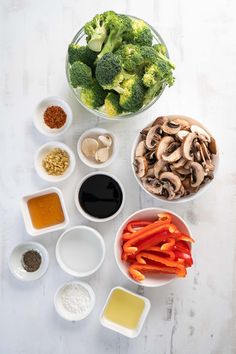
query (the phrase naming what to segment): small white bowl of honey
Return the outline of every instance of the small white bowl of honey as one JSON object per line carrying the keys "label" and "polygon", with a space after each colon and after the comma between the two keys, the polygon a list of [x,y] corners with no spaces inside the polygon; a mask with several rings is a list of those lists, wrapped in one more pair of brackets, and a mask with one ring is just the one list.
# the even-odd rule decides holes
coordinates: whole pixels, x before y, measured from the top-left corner
{"label": "small white bowl of honey", "polygon": [[149,299],[137,294],[130,291],[122,287],[114,287],[111,291],[107,299],[103,309],[100,316],[100,321],[103,326],[121,334],[130,338],[134,338],[138,336],[141,331],[151,306]]}
{"label": "small white bowl of honey", "polygon": [[21,201],[21,209],[26,229],[28,233],[32,236],[36,236],[40,235],[54,231],[60,230],[66,227],[69,223],[69,219],[67,211],[65,205],[63,196],[61,190],[55,187],[51,187],[23,197]]}

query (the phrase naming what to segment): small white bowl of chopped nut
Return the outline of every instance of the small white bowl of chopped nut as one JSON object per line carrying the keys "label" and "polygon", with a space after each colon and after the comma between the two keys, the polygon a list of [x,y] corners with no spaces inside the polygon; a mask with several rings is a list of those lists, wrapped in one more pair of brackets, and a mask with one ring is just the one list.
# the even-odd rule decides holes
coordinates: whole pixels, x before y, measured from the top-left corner
{"label": "small white bowl of chopped nut", "polygon": [[36,151],[34,163],[37,174],[43,179],[49,182],[60,182],[66,180],[73,173],[75,166],[76,162],[75,160],[75,156],[73,152],[66,144],[60,142],[54,141],[56,142],[50,142],[43,145]]}

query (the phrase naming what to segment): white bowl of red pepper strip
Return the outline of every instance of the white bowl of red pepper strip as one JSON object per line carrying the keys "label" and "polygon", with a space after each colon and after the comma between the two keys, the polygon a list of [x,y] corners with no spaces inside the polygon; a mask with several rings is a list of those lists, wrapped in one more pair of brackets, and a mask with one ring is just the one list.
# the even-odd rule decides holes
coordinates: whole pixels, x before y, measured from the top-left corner
{"label": "white bowl of red pepper strip", "polygon": [[9,258],[8,265],[9,263],[9,268],[12,274],[18,279],[24,281],[32,281],[38,279],[44,275],[48,268],[49,260],[48,253],[44,246],[39,243],[35,242],[29,242],[23,243],[17,245],[12,251]]}
{"label": "white bowl of red pepper strip", "polygon": [[185,277],[187,273],[187,267],[191,267],[193,262],[191,254],[191,243],[194,242],[189,228],[185,222],[181,217],[169,210],[158,208],[146,208],[138,211],[134,213],[123,222],[117,233],[114,246],[115,259],[120,270],[128,279],[137,284],[149,287],[158,287],[169,283],[178,277]]}
{"label": "white bowl of red pepper strip", "polygon": [[72,122],[73,116],[72,111],[68,103],[59,97],[48,97],[39,102],[35,110],[33,122],[37,130],[42,134],[49,137],[53,137],[61,135],[69,128]]}

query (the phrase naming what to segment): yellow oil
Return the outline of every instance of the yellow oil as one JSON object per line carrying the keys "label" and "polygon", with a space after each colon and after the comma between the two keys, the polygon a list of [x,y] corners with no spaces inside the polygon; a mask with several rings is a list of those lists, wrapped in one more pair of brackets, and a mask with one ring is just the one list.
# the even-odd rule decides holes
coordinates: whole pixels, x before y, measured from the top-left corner
{"label": "yellow oil", "polygon": [[115,289],[112,293],[110,297],[106,307],[104,311],[104,317],[112,322],[127,328],[132,329],[137,328],[139,321],[145,306],[144,301],[140,298],[125,291],[121,289]]}

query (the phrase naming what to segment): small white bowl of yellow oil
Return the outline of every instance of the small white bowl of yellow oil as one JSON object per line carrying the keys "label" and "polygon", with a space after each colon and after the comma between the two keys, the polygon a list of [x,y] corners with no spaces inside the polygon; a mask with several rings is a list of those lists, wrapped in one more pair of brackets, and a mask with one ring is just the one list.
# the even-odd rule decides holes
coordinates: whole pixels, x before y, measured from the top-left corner
{"label": "small white bowl of yellow oil", "polygon": [[122,287],[114,287],[111,291],[107,299],[103,309],[100,316],[100,321],[103,326],[130,338],[134,338],[138,336],[141,331],[151,306],[150,301],[146,298],[130,291]]}

